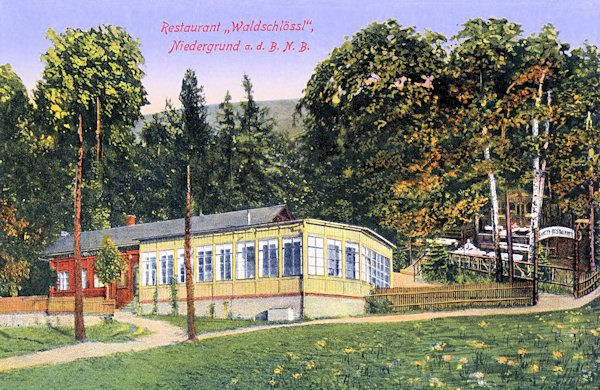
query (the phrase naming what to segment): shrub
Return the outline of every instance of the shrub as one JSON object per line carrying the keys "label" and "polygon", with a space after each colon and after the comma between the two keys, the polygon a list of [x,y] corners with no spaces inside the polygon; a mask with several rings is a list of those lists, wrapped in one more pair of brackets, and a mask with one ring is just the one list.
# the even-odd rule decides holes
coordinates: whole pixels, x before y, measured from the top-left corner
{"label": "shrub", "polygon": [[172,279],[171,278],[170,289],[170,294],[171,314],[174,316],[178,315],[178,289],[176,276],[174,275]]}
{"label": "shrub", "polygon": [[371,314],[390,313],[392,312],[392,303],[388,299],[378,298],[372,298],[366,300],[366,309],[367,313]]}

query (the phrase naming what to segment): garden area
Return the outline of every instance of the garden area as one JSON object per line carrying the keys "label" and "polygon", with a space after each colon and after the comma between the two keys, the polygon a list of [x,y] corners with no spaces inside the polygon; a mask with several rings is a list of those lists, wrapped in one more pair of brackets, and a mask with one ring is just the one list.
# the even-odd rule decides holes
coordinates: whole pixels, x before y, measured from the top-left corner
{"label": "garden area", "polygon": [[[319,325],[278,329],[180,344],[136,353],[119,354],[100,358],[81,360],[66,364],[40,367],[0,373],[0,388],[66,388],[77,374],[77,388],[240,388],[386,388],[423,389],[433,387],[449,388],[556,389],[596,389],[600,384],[600,326],[598,316],[600,301],[596,300],[582,308],[560,312],[474,317],[458,317],[409,322],[387,323]],[[175,316],[172,321],[182,321]]]}
{"label": "garden area", "polygon": [[[30,327],[0,327],[0,359],[6,357],[22,355],[68,345],[74,343],[74,327],[28,326]],[[91,341],[104,342],[115,342],[136,339],[149,333],[146,329],[136,327],[132,325],[109,320],[94,326],[90,326],[86,328],[87,339]]]}

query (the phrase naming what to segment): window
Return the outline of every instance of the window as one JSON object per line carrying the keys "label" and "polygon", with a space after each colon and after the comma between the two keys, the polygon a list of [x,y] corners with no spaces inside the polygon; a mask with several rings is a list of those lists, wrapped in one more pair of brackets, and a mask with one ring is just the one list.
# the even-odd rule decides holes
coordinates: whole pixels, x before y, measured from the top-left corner
{"label": "window", "polygon": [[155,285],[157,281],[157,260],[155,252],[146,252],[142,254],[141,264],[142,276],[142,285]]}
{"label": "window", "polygon": [[82,270],[82,289],[86,289],[87,287],[87,270],[83,269]]}
{"label": "window", "polygon": [[198,268],[198,281],[212,281],[212,273],[213,275],[212,266],[212,258],[213,256],[212,245],[208,245],[204,246],[200,246],[196,248]]}
{"label": "window", "polygon": [[368,282],[369,280],[369,270],[368,265],[367,248],[363,245],[361,250],[362,254],[361,259],[361,279],[364,281]]}
{"label": "window", "polygon": [[236,246],[237,251],[236,264],[236,279],[247,279],[255,277],[255,267],[256,269],[255,260],[255,241],[248,241],[246,242],[238,242]]}
{"label": "window", "polygon": [[94,274],[94,288],[97,288],[104,287],[104,284],[98,279],[98,275],[96,274]]}
{"label": "window", "polygon": [[58,289],[64,291],[69,290],[69,274],[67,271],[63,271],[58,273]]}
{"label": "window", "polygon": [[221,245],[217,245],[216,248],[217,272],[216,277],[217,280],[232,280],[232,244],[223,244]]}
{"label": "window", "polygon": [[328,275],[331,276],[341,277],[342,275],[341,245],[341,241],[328,239],[327,242],[327,259]]}
{"label": "window", "polygon": [[390,259],[364,246],[362,248],[363,259],[363,263],[366,267],[363,279],[376,286],[377,287],[390,287]]}
{"label": "window", "polygon": [[259,240],[259,277],[278,277],[278,240],[275,238],[271,239]]}
{"label": "window", "polygon": [[345,247],[346,272],[346,278],[353,279],[359,279],[359,261],[358,244],[349,242],[346,242]]}
{"label": "window", "polygon": [[173,251],[161,251],[160,254],[161,279],[161,284],[170,284],[173,278],[174,266],[174,258]]}
{"label": "window", "polygon": [[290,237],[286,238],[283,238],[282,242],[283,250],[283,276],[291,276],[300,275],[302,271],[302,241],[301,237]]}
{"label": "window", "polygon": [[318,237],[308,236],[308,275],[324,275],[324,238]]}
{"label": "window", "polygon": [[[185,283],[186,279],[185,272],[186,272],[185,267],[185,249],[181,248],[177,250],[177,267],[178,273],[177,278],[179,283]],[[194,266],[193,257],[193,251],[190,247],[190,263],[191,271],[192,277],[193,275]]]}

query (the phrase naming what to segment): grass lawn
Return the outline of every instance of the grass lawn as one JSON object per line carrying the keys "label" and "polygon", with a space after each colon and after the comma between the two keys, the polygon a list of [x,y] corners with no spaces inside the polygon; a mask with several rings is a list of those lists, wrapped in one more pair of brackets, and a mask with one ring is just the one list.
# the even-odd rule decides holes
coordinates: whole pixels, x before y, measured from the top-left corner
{"label": "grass lawn", "polygon": [[434,387],[457,389],[483,388],[512,389],[600,389],[600,336],[599,323],[600,299],[583,308],[560,312],[534,314],[434,319],[422,321],[378,324],[338,324],[285,328],[182,344],[135,353],[121,354],[58,365],[0,373],[0,388],[20,389],[105,388],[171,388],[250,389],[278,388],[427,389]]}
{"label": "grass lawn", "polygon": [[[16,328],[0,327],[0,358],[25,354],[38,351],[45,350],[65,345],[74,343],[74,328],[64,327],[57,327],[37,326],[35,327],[22,327]],[[89,340],[107,342],[119,341],[133,339],[148,334],[147,330],[130,325],[113,321],[109,321],[98,325],[86,327],[86,335]]]}
{"label": "grass lawn", "polygon": [[[268,323],[267,321],[236,319],[215,319],[200,317],[196,317],[194,322],[197,335],[198,334],[215,331],[226,330],[255,326],[264,325]],[[162,320],[185,329],[187,329],[187,316],[153,315],[144,315],[145,318]]]}

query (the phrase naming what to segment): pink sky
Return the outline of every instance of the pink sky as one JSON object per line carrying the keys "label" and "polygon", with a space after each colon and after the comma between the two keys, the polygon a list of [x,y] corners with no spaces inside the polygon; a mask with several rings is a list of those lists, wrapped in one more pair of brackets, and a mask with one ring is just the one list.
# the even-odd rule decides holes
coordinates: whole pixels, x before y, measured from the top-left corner
{"label": "pink sky", "polygon": [[[146,73],[143,83],[148,92],[150,104],[142,108],[143,113],[157,112],[164,108],[165,99],[171,98],[177,105],[182,76],[187,68],[194,69],[204,89],[208,103],[220,103],[228,89],[236,102],[242,98],[241,80],[243,72],[250,74],[257,100],[299,98],[316,64],[324,59],[334,46],[338,46],[348,37],[372,22],[395,19],[404,26],[414,25],[418,31],[429,29],[451,36],[460,29],[460,25],[470,18],[504,17],[513,22],[521,24],[527,34],[539,31],[542,25],[550,22],[559,30],[561,40],[580,47],[584,40],[600,45],[600,0],[557,1],[553,0],[478,0],[451,0],[295,1],[210,1],[202,0],[170,1],[54,1],[0,0],[0,64],[10,63],[31,92],[45,65],[39,59],[51,43],[44,38],[48,27],[62,33],[66,27],[86,29],[103,24],[121,25],[132,36],[139,39],[146,62],[143,68]],[[312,22],[304,31],[225,33],[226,29],[243,20],[248,23],[279,24],[283,21],[294,23]],[[242,43],[239,52],[169,52],[175,41],[186,43]],[[220,32],[172,33],[165,35],[161,30],[164,22],[174,25],[182,24],[207,25],[220,23]],[[242,50],[246,44],[257,45],[261,42],[267,49],[259,52]],[[293,41],[296,50],[282,53],[287,41]],[[281,50],[269,53],[271,42],[277,42]],[[301,41],[306,42],[309,49],[299,53]]]}

